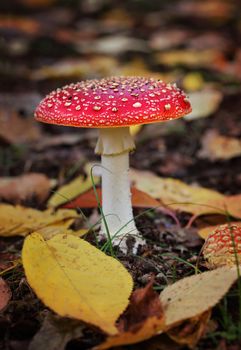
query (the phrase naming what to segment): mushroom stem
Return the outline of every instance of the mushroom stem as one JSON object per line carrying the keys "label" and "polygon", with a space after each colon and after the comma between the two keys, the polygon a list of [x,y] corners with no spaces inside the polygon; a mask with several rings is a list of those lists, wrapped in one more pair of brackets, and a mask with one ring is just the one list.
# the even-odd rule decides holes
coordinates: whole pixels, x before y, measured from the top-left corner
{"label": "mushroom stem", "polygon": [[126,250],[125,239],[128,235],[138,235],[138,231],[135,224],[132,208],[129,174],[129,151],[134,148],[134,142],[129,132],[129,128],[121,128],[111,129],[100,129],[100,136],[97,145],[96,153],[101,151],[102,167],[102,210],[105,217],[105,222],[102,218],[101,232],[106,234],[106,224],[107,224],[110,237],[113,238],[113,243],[121,243],[122,250]]}
{"label": "mushroom stem", "polygon": [[[135,235],[138,233],[135,224],[132,208],[129,175],[129,152],[125,152],[121,154],[112,156],[102,155],[102,208],[108,228],[109,233],[111,237],[114,237],[114,242],[116,243],[122,239],[127,235]],[[102,224],[101,231],[106,232],[105,224],[102,219]]]}

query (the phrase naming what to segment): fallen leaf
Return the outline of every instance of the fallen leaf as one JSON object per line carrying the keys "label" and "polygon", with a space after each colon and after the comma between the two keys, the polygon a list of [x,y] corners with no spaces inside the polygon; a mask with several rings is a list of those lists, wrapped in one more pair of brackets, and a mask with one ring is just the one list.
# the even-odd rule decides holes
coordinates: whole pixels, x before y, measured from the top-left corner
{"label": "fallen leaf", "polygon": [[69,228],[75,219],[80,216],[73,210],[61,209],[55,212],[49,209],[42,212],[37,210],[20,206],[13,206],[6,204],[0,204],[0,236],[6,237],[17,236],[25,236],[34,231],[45,228],[47,226],[59,223],[63,226],[66,221]]}
{"label": "fallen leaf", "polygon": [[33,197],[37,198],[38,202],[42,202],[46,199],[53,184],[54,183],[43,174],[34,173],[30,173],[21,176],[15,177],[0,178],[0,198],[13,202],[18,203]]}
{"label": "fallen leaf", "polygon": [[40,24],[35,20],[31,19],[27,17],[13,16],[8,15],[6,16],[0,16],[0,29],[6,29],[24,33],[29,35],[33,35],[39,33],[40,31]]}
{"label": "fallen leaf", "polygon": [[145,40],[139,39],[133,37],[122,35],[108,35],[110,36],[103,37],[93,41],[78,43],[80,44],[76,45],[76,50],[81,53],[88,54],[94,54],[92,53],[117,56],[126,52],[127,51],[146,52],[148,51]]}
{"label": "fallen leaf", "polygon": [[192,92],[189,93],[189,96],[190,102],[192,106],[192,111],[189,115],[184,117],[184,119],[189,121],[196,120],[196,119],[208,117],[215,112],[218,108],[221,102],[223,96],[221,92],[217,90],[209,89],[208,90],[204,90]]}
{"label": "fallen leaf", "polygon": [[67,145],[68,146],[72,146],[78,143],[88,140],[96,139],[96,131],[91,129],[81,134],[66,133],[48,136],[44,135],[41,139],[36,142],[35,144],[31,145],[31,149],[37,150],[38,151],[42,151],[51,147],[55,147]]}
{"label": "fallen leaf", "polygon": [[[190,92],[191,91],[201,90],[203,88],[204,84],[203,76],[198,72],[191,72],[193,73],[189,73],[184,76],[182,84],[184,89]],[[191,114],[193,112],[192,110]]]}
{"label": "fallen leaf", "polygon": [[23,247],[22,258],[26,276],[29,283],[43,303],[62,316],[75,318],[96,326],[109,334],[116,334],[117,330],[115,324],[116,320],[125,309],[133,286],[132,278],[125,268],[115,259],[106,255],[102,252],[87,242],[71,235],[57,235],[45,242],[41,235],[36,232],[26,238]]}
{"label": "fallen leaf", "polygon": [[48,240],[58,234],[73,235],[77,237],[81,237],[87,234],[89,230],[87,229],[80,229],[75,231],[69,228],[73,222],[73,220],[71,219],[64,222],[60,222],[56,224],[54,224],[38,229],[38,232],[42,235],[45,240]]}
{"label": "fallen leaf", "polygon": [[78,321],[53,315],[49,312],[45,318],[41,328],[35,335],[31,341],[28,349],[31,350],[64,350],[67,344],[70,340],[75,339],[83,335],[84,325]]}
{"label": "fallen leaf", "polygon": [[[9,112],[0,110],[0,122],[1,126],[0,133],[0,138],[10,143],[17,144],[22,143],[33,142],[39,139],[41,135],[40,129],[35,121],[31,118],[23,118],[19,116],[16,112]],[[11,125],[11,127],[8,126]]]}
{"label": "fallen leaf", "polygon": [[241,155],[241,140],[231,137],[224,136],[219,134],[216,130],[209,130],[202,136],[202,148],[198,153],[198,157],[202,158],[206,158],[212,161],[221,160],[225,160],[233,158]]}
{"label": "fallen leaf", "polygon": [[149,41],[149,45],[152,49],[157,50],[164,50],[169,49],[182,44],[186,42],[190,37],[192,35],[187,30],[183,30],[179,28],[177,29],[169,29],[169,31],[166,27],[165,30],[160,30],[156,32],[153,33],[150,37]]}
{"label": "fallen leaf", "polygon": [[[74,209],[75,208],[93,208],[98,207],[98,204],[94,189],[90,189],[90,190],[83,193],[73,200],[67,203],[62,206],[64,208]],[[132,203],[133,207],[139,207],[144,208],[153,207],[160,207],[161,203],[144,192],[139,190],[134,187],[131,188],[132,199]],[[102,189],[98,188],[96,189],[98,198],[101,204],[101,190]]]}
{"label": "fallen leaf", "polygon": [[[210,226],[208,226],[198,229],[198,233],[201,238],[206,239],[210,233],[220,226],[220,222],[219,224]],[[234,225],[241,226],[241,222],[236,222],[232,221],[227,223],[230,225]]]}
{"label": "fallen leaf", "polygon": [[241,218],[241,194],[239,194],[235,195],[227,196],[225,200],[225,205],[228,213],[233,216],[239,218]]}
{"label": "fallen leaf", "polygon": [[164,289],[160,296],[161,303],[164,309],[165,321],[165,329],[168,330],[172,328],[179,323],[183,321],[202,314],[215,306],[228,291],[232,284],[236,281],[238,277],[236,268],[221,267],[215,270],[206,272],[192,276],[184,278]]}
{"label": "fallen leaf", "polygon": [[[57,190],[55,192],[50,198],[48,201],[48,207],[57,207],[67,202],[76,197],[80,194],[85,192],[94,186],[90,175],[85,178],[82,174],[80,176],[76,178],[69,183],[63,186]],[[93,176],[93,180],[95,185],[99,182],[99,178]]]}
{"label": "fallen leaf", "polygon": [[87,70],[89,73],[90,69],[90,63],[86,60],[69,59],[65,59],[53,64],[49,66],[43,66],[31,72],[30,77],[34,80],[53,79],[68,78],[72,78],[79,77],[77,78],[85,77]]}
{"label": "fallen leaf", "polygon": [[197,67],[218,68],[224,65],[225,61],[224,55],[218,50],[212,49],[194,50],[196,49],[180,49],[178,50],[172,50],[164,52],[160,52],[155,54],[156,60],[158,63],[167,65],[168,66],[174,66],[183,65],[191,67]]}
{"label": "fallen leaf", "polygon": [[176,5],[175,9],[178,14],[182,16],[190,16],[196,19],[197,18],[201,19],[204,18],[205,20],[210,19],[229,19],[233,12],[234,8],[234,3],[220,0],[205,1],[198,1],[193,2],[189,1],[180,2]]}
{"label": "fallen leaf", "polygon": [[207,328],[207,324],[210,319],[211,314],[211,310],[209,310],[199,315],[191,318],[185,322],[181,323],[182,324],[178,326],[173,328],[167,332],[168,336],[177,343],[180,344],[188,345],[189,348],[194,348],[195,346],[205,333]]}
{"label": "fallen leaf", "polygon": [[10,290],[6,282],[0,277],[0,311],[4,309],[7,305],[9,301],[10,300],[12,295]]}
{"label": "fallen leaf", "polygon": [[134,291],[130,299],[130,303],[128,309],[121,317],[118,324],[119,333],[113,336],[109,336],[103,343],[93,348],[96,350],[101,350],[123,345],[134,344],[150,338],[155,335],[162,332],[163,324],[163,310],[157,293],[153,291],[153,280],[145,288],[141,288]]}
{"label": "fallen leaf", "polygon": [[201,187],[188,185],[183,182],[182,181],[170,178],[162,178],[148,171],[143,171],[131,170],[131,178],[136,188],[148,194],[154,198],[160,199],[164,205],[174,209],[200,215],[214,213],[225,213],[225,205],[224,207],[225,196],[216,191]]}
{"label": "fallen leaf", "polygon": [[8,270],[14,268],[17,264],[17,256],[11,253],[7,252],[0,252],[0,275],[3,271]]}

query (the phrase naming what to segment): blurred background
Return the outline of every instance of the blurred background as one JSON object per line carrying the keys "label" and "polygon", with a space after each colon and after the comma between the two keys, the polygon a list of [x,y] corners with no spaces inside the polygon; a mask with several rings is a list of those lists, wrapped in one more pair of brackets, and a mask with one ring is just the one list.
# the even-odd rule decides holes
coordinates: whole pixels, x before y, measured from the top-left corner
{"label": "blurred background", "polygon": [[71,82],[114,75],[136,75],[160,78],[167,82],[175,82],[188,93],[193,105],[193,112],[187,119],[157,126],[144,126],[136,137],[139,149],[132,157],[132,165],[137,168],[152,170],[163,176],[172,176],[219,190],[228,193],[236,193],[241,184],[240,156],[241,152],[241,30],[240,1],[236,0],[154,0],[128,0],[124,1],[96,0],[0,0],[0,172],[2,176],[18,175],[30,171],[44,172],[49,176],[59,177],[73,176],[86,161],[96,159],[93,150],[96,140],[95,130],[86,130],[66,128],[39,124],[33,120],[33,112],[42,97],[53,89]]}

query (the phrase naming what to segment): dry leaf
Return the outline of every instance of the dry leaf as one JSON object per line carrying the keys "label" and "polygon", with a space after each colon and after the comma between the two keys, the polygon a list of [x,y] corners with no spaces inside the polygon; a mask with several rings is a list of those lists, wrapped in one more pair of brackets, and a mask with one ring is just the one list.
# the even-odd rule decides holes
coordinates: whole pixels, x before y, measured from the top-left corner
{"label": "dry leaf", "polygon": [[182,321],[200,315],[214,307],[228,291],[232,284],[236,281],[238,277],[236,268],[221,267],[215,270],[206,272],[185,278],[167,287],[160,295],[160,299],[164,309],[165,321],[165,326],[166,330],[170,329]]}
{"label": "dry leaf", "polygon": [[17,203],[28,199],[32,197],[36,197],[40,203],[46,199],[53,184],[54,183],[45,176],[46,175],[35,173],[30,173],[17,177],[0,178],[0,198]]}
{"label": "dry leaf", "polygon": [[160,199],[164,204],[172,209],[188,212],[196,215],[200,215],[214,213],[225,213],[224,200],[225,202],[225,196],[216,191],[196,186],[187,185],[182,181],[170,178],[162,178],[148,171],[143,171],[131,170],[131,180],[133,181],[136,188],[148,194],[154,198]]}
{"label": "dry leaf", "polygon": [[[74,198],[90,189],[93,185],[91,177],[89,175],[86,179],[83,175],[80,175],[80,176],[76,178],[69,183],[63,186],[57,190],[55,192],[50,198],[48,202],[48,207],[57,207],[73,199]],[[93,180],[95,185],[99,182],[99,178],[93,176]]]}
{"label": "dry leaf", "polygon": [[[68,203],[65,204],[61,207],[65,208],[69,208],[71,209],[78,208],[94,208],[98,206],[98,204],[94,189],[90,189],[90,190],[82,194],[73,200]],[[133,207],[139,207],[144,208],[153,207],[153,208],[161,206],[160,202],[150,196],[146,193],[136,189],[137,188],[133,187],[131,189],[132,199],[132,203]],[[98,198],[101,204],[101,190],[102,189],[98,188],[96,190]]]}
{"label": "dry leaf", "polygon": [[49,307],[61,316],[72,317],[94,325],[98,327],[109,334],[116,334],[117,330],[115,324],[116,320],[125,309],[133,286],[132,278],[125,268],[115,259],[106,255],[96,248],[87,242],[71,235],[57,235],[46,242],[41,235],[35,232],[26,238],[24,243],[22,256],[24,269],[29,283],[41,300]]}
{"label": "dry leaf", "polygon": [[31,118],[22,118],[14,112],[7,112],[0,109],[0,126],[1,124],[0,133],[0,138],[10,143],[14,144],[32,142],[37,140],[40,138],[41,134],[40,130],[36,122]]}
{"label": "dry leaf", "polygon": [[238,195],[227,196],[225,200],[225,205],[228,213],[233,216],[239,218],[241,218],[241,194],[236,194]]}
{"label": "dry leaf", "polygon": [[22,17],[18,16],[18,17],[8,15],[6,16],[1,16],[0,19],[0,29],[11,30],[19,32],[19,31],[28,34],[32,35],[40,33],[40,24],[36,21],[32,19],[26,17]]}
{"label": "dry leaf", "polygon": [[191,35],[190,34],[187,30],[183,30],[179,28],[177,29],[169,29],[169,31],[166,27],[165,30],[154,32],[150,37],[149,42],[149,46],[154,50],[164,50],[178,46],[186,42]]}
{"label": "dry leaf", "polygon": [[182,65],[186,65],[190,67],[198,67],[200,66],[210,68],[217,68],[223,65],[225,61],[223,54],[219,50],[209,49],[202,50],[188,49],[182,50],[172,50],[164,52],[157,53],[155,56],[158,63],[164,64],[170,66]]}
{"label": "dry leaf", "polygon": [[6,307],[8,303],[11,298],[12,295],[10,290],[6,282],[0,277],[0,311]]}
{"label": "dry leaf", "polygon": [[55,212],[50,209],[42,212],[37,210],[20,206],[15,207],[7,204],[0,204],[0,236],[8,237],[20,235],[21,236],[25,236],[34,231],[47,227],[47,226],[59,223],[63,226],[66,221],[69,228],[75,219],[80,216],[73,210],[61,209]]}
{"label": "dry leaf", "polygon": [[216,130],[208,130],[202,138],[202,147],[198,154],[199,158],[206,158],[212,161],[221,160],[225,160],[233,158],[241,155],[241,140],[231,137],[223,136],[219,134]]}
{"label": "dry leaf", "polygon": [[[204,84],[203,76],[198,72],[191,72],[193,73],[189,73],[184,76],[182,84],[184,89],[190,92],[191,91],[201,90],[203,88]],[[193,114],[193,111],[192,112]]]}
{"label": "dry leaf", "polygon": [[209,89],[207,90],[203,90],[189,93],[189,96],[190,102],[192,106],[192,111],[189,115],[184,117],[184,119],[190,121],[198,119],[207,117],[214,113],[218,108],[221,102],[222,98],[223,97],[221,92],[217,90],[213,90]]}
{"label": "dry leaf", "polygon": [[[198,229],[198,233],[201,238],[206,239],[210,233],[220,226],[220,222],[219,224],[210,226],[207,226],[203,228]],[[241,226],[241,222],[236,222],[230,221],[232,222],[226,222],[230,225],[234,225]]]}
{"label": "dry leaf", "polygon": [[209,310],[199,315],[191,318],[185,322],[181,323],[182,324],[178,326],[171,329],[167,332],[168,336],[173,340],[178,343],[187,345],[191,348],[193,348],[203,336],[205,333],[207,328],[207,324],[210,319],[211,314],[211,310]]}
{"label": "dry leaf", "polygon": [[58,62],[52,65],[48,66],[43,66],[31,72],[31,73],[30,77],[34,80],[52,79],[69,78],[76,78],[74,77],[80,78],[84,76],[85,78],[86,72],[90,72],[90,63],[86,60],[80,60],[66,59]]}
{"label": "dry leaf", "polygon": [[129,306],[126,312],[121,317],[118,326],[119,333],[113,336],[109,336],[103,343],[94,348],[96,350],[100,350],[107,349],[121,345],[134,344],[150,338],[155,335],[161,332],[164,323],[163,318],[163,310],[157,293],[153,291],[153,280],[145,288],[141,288],[134,291],[131,297]]}
{"label": "dry leaf", "polygon": [[73,219],[69,219],[71,220],[67,220],[64,222],[60,222],[56,224],[51,225],[38,229],[38,232],[42,235],[45,240],[48,240],[58,234],[73,235],[77,237],[81,237],[87,234],[89,230],[87,229],[80,229],[75,231],[69,228],[73,222]]}
{"label": "dry leaf", "polygon": [[53,315],[50,313],[48,313],[44,320],[41,328],[35,335],[31,341],[30,346],[29,344],[28,350],[65,350],[67,344],[70,340],[78,338],[83,335],[84,325],[78,321]]}

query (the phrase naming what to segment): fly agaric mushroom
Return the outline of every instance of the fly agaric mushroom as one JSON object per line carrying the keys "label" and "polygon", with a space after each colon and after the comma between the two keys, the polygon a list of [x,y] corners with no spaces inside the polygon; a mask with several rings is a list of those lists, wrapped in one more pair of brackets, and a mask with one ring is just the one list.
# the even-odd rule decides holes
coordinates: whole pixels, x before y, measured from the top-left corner
{"label": "fly agaric mushroom", "polygon": [[230,266],[234,265],[238,262],[240,265],[241,261],[241,226],[233,224],[225,224],[219,226],[210,233],[204,245],[203,252],[203,256],[207,261],[207,265],[211,268],[215,268],[226,265]]}
{"label": "fly agaric mushroom", "polygon": [[128,234],[134,237],[139,235],[135,224],[131,202],[129,174],[129,152],[135,148],[134,142],[129,132],[129,127],[133,125],[162,122],[182,117],[191,111],[191,106],[185,94],[174,84],[166,84],[162,81],[140,77],[111,77],[106,79],[96,80],[90,80],[68,85],[49,94],[41,101],[35,112],[35,118],[42,122],[75,127],[94,128],[99,128],[99,138],[95,150],[96,154],[101,154],[102,168],[102,210],[105,217],[105,223],[102,218],[101,232],[106,233],[106,223],[110,235],[115,243],[122,243],[122,250],[126,249],[124,237]]}

